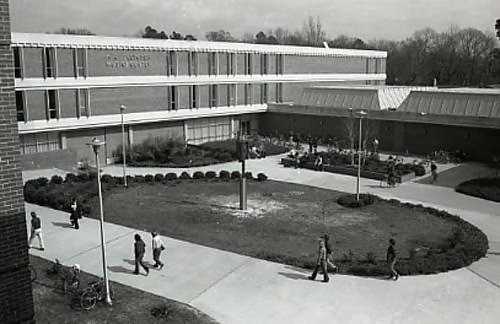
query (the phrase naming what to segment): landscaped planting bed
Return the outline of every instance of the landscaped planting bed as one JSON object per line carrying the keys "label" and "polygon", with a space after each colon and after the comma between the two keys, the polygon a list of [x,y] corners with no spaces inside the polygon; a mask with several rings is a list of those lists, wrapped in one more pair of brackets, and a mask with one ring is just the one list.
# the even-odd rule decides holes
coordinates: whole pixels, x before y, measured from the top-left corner
{"label": "landscaped planting bed", "polygon": [[[145,167],[191,167],[202,166],[226,162],[234,161],[238,159],[238,155],[236,151],[236,140],[232,139],[222,141],[210,142],[199,145],[188,145],[179,139],[170,137],[150,137],[139,144],[133,145],[126,153],[128,166]],[[267,156],[268,155],[282,154],[288,150],[284,147],[267,142],[262,142]],[[117,163],[122,163],[122,152],[120,146],[113,154]],[[251,146],[260,144],[259,140],[251,140],[248,144]]]}
{"label": "landscaped planting bed", "polygon": [[[49,275],[46,271],[52,267],[52,262],[30,255],[30,264],[36,269],[37,277],[32,285],[35,313],[35,319],[37,323],[167,323],[188,323],[213,324],[217,322],[205,314],[189,306],[176,301],[161,297],[114,282],[112,284],[115,295],[112,307],[106,307],[104,303],[97,303],[96,307],[89,311],[83,310],[79,304],[79,299],[73,298],[70,293],[64,294],[63,290],[57,285],[60,281],[53,275]],[[96,276],[82,272],[80,276],[81,284],[80,289],[85,288],[88,283],[99,280]],[[163,310],[162,314],[158,315],[158,310]]]}
{"label": "landscaped planting bed", "polygon": [[[355,209],[342,206],[336,201],[345,193],[294,184],[272,181],[248,181],[248,211],[239,211],[238,182],[230,179],[238,179],[239,173],[224,171],[212,178],[205,174],[195,179],[189,174],[180,177],[171,175],[132,178],[129,188],[121,187],[119,178],[103,178],[105,199],[104,204],[107,221],[135,228],[154,229],[167,236],[259,258],[307,268],[315,265],[318,237],[326,233],[330,234],[336,261],[342,273],[361,275],[379,275],[388,273],[384,260],[389,238],[395,238],[401,259],[398,263],[398,271],[403,274],[421,274],[441,272],[466,266],[484,256],[488,247],[487,238],[480,230],[456,216],[434,209],[371,196],[367,198],[370,204]],[[79,192],[89,217],[97,218],[98,212],[95,186],[91,181],[55,183],[54,181],[37,188],[34,180],[25,187],[26,200],[36,203],[42,192],[49,194]],[[52,207],[63,208],[64,204],[53,203]],[[352,204],[344,199],[346,205]]]}
{"label": "landscaped planting bed", "polygon": [[478,178],[466,181],[458,185],[458,186],[455,190],[458,192],[468,195],[478,197],[484,199],[500,202],[500,177],[495,177],[491,178]]}

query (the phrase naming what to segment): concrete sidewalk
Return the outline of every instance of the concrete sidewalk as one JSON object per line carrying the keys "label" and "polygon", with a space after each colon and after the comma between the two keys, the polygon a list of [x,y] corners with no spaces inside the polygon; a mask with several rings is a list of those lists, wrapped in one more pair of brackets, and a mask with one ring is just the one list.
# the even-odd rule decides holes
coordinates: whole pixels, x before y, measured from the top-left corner
{"label": "concrete sidewalk", "polygon": [[[467,268],[441,274],[400,278],[398,282],[341,275],[333,275],[329,284],[307,281],[308,271],[172,239],[165,238],[167,249],[163,255],[166,265],[161,271],[153,270],[148,277],[133,275],[133,234],[140,233],[149,246],[150,235],[139,230],[106,223],[110,279],[141,289],[190,304],[223,323],[463,323],[498,323],[500,294],[500,204],[458,194],[451,189],[414,183],[406,183],[394,189],[381,189],[378,181],[362,179],[362,191],[374,193],[387,198],[395,198],[449,210],[479,227],[488,235],[490,242],[490,254]],[[34,210],[41,214],[47,248],[45,252],[32,249],[30,253],[50,259],[57,257],[65,264],[79,263],[84,271],[102,276],[98,223],[95,219],[84,219],[79,232],[67,226],[69,214],[26,203],[27,212]],[[265,159],[248,161],[248,170],[254,173],[263,172],[273,179],[350,192],[355,191],[355,178],[336,174],[284,168],[278,164],[279,157],[270,157]],[[128,168],[130,174],[182,172],[178,169]],[[240,164],[234,162],[221,165],[189,169],[191,173],[197,170],[238,170]],[[123,170],[118,166],[105,167],[105,172],[119,176]]]}

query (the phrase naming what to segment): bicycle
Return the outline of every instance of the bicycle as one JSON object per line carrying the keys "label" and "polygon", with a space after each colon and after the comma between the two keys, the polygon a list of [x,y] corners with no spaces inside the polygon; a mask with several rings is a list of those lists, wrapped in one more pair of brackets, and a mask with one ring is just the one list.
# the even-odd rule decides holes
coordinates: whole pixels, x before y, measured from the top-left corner
{"label": "bicycle", "polygon": [[400,185],[401,183],[401,177],[399,176],[393,176],[391,180],[387,174],[380,182],[380,187],[383,188],[384,186],[389,188],[394,188]]}
{"label": "bicycle", "polygon": [[[106,289],[104,280],[100,280],[93,282],[89,283],[89,287],[88,287],[81,293],[80,300],[80,304],[83,309],[88,310],[92,309],[98,301],[102,301],[106,299]],[[111,282],[109,282],[109,288],[110,298],[114,300],[114,291],[112,287]]]}
{"label": "bicycle", "polygon": [[56,258],[52,266],[47,272],[50,275],[57,275],[58,277],[57,281],[61,280],[62,284],[62,289],[66,294],[70,290],[75,291],[79,289],[80,283],[79,272],[80,274],[80,268],[78,264],[73,265],[69,268],[65,266]]}
{"label": "bicycle", "polygon": [[36,270],[33,265],[29,264],[30,274],[31,282],[32,282],[36,281],[37,277],[37,273]]}

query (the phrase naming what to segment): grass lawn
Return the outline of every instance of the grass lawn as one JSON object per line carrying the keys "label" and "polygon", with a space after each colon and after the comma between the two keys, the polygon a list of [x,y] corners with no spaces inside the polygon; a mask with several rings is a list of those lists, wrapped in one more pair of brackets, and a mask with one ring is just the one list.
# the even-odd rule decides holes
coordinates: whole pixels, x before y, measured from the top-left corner
{"label": "grass lawn", "polygon": [[[184,180],[165,184],[157,183],[132,183],[128,190],[116,185],[105,191],[105,212],[107,221],[141,229],[157,230],[163,235],[242,254],[304,267],[311,267],[315,261],[317,249],[317,237],[327,232],[331,237],[336,259],[349,259],[366,260],[369,253],[379,261],[384,260],[389,238],[394,237],[397,242],[397,248],[402,258],[408,258],[410,249],[421,248],[434,250],[446,243],[457,224],[447,218],[435,216],[426,211],[416,208],[404,208],[386,201],[377,201],[372,205],[357,209],[344,208],[335,201],[343,193],[294,184],[271,181],[258,182],[249,180],[247,190],[249,194],[248,200],[249,212],[239,212],[238,182]],[[93,217],[97,217],[97,198],[91,201]]]}
{"label": "grass lawn", "polygon": [[480,198],[497,202],[500,202],[500,177],[492,177],[490,178],[477,178],[460,183],[456,188],[456,191],[468,195],[478,197]]}
{"label": "grass lawn", "polygon": [[[154,295],[117,283],[112,282],[116,297],[111,308],[107,308],[101,301],[92,309],[88,311],[76,307],[72,307],[71,294],[64,294],[62,289],[57,288],[54,276],[47,274],[46,270],[52,266],[51,262],[34,256],[30,256],[30,263],[35,267],[38,275],[36,281],[32,283],[35,311],[35,319],[37,323],[166,323],[191,323],[212,324],[217,322],[199,311],[184,304]],[[85,287],[89,282],[99,279],[92,275],[81,272],[81,288]],[[155,317],[151,314],[152,308],[164,308],[168,309],[168,315]]]}

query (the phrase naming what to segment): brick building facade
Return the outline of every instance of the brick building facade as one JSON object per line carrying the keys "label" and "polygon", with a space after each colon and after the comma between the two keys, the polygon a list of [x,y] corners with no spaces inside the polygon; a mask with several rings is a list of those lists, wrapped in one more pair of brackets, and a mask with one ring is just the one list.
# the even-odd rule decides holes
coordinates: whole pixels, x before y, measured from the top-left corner
{"label": "brick building facade", "polygon": [[27,236],[23,195],[21,170],[19,164],[19,140],[15,106],[13,60],[10,44],[11,36],[10,31],[9,0],[0,0],[0,150],[0,177],[1,181],[0,192],[0,309],[0,323],[32,323],[34,315],[27,245]]}

